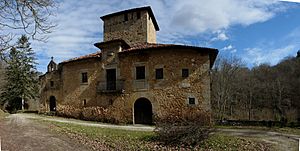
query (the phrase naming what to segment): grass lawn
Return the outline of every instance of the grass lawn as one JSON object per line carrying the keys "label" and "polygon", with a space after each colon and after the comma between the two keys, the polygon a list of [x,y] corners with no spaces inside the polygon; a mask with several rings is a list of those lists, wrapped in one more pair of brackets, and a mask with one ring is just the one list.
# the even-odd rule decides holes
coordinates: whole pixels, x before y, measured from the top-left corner
{"label": "grass lawn", "polygon": [[4,118],[7,114],[8,113],[6,113],[0,109],[0,120]]}
{"label": "grass lawn", "polygon": [[212,134],[210,138],[203,142],[202,142],[200,146],[181,146],[180,144],[177,146],[169,146],[157,141],[157,137],[154,132],[150,132],[132,131],[115,129],[94,127],[89,126],[85,126],[73,124],[48,121],[41,121],[50,125],[51,129],[63,135],[67,135],[72,138],[90,147],[95,150],[221,150],[271,150],[271,145],[259,142],[253,139],[231,136],[227,136],[218,133]]}

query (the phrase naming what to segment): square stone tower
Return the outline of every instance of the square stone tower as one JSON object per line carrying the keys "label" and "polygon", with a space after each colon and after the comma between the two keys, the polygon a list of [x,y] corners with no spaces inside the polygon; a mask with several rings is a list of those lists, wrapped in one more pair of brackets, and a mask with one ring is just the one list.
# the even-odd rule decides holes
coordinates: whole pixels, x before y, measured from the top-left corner
{"label": "square stone tower", "polygon": [[123,40],[130,45],[132,45],[138,43],[156,43],[156,31],[159,31],[159,28],[151,8],[150,6],[146,6],[148,7],[143,7],[131,9],[110,14],[100,17],[104,22],[104,42],[114,40],[121,39]]}

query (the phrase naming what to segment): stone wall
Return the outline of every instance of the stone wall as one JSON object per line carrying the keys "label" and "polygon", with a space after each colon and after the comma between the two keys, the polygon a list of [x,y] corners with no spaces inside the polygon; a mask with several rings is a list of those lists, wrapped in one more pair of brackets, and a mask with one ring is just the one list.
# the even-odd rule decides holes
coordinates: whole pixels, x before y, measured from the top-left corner
{"label": "stone wall", "polygon": [[[46,73],[46,74],[41,77],[40,78],[40,91],[39,106],[38,108],[40,112],[44,112],[49,111],[50,107],[49,106],[50,97],[53,96],[55,97],[57,102],[60,103],[62,102],[62,85],[61,76],[61,72],[60,70],[56,70],[56,71]],[[51,81],[53,81],[54,86],[51,86]]]}
{"label": "stone wall", "polygon": [[108,41],[118,39],[122,39],[126,41],[129,45],[136,43],[142,43],[146,42],[155,43],[156,41],[156,31],[154,27],[153,23],[147,11],[145,9],[144,11],[140,11],[141,15],[141,18],[137,18],[137,12],[126,13],[128,17],[127,21],[124,20],[124,14],[119,15],[106,18],[104,21],[104,41]]}
{"label": "stone wall", "polygon": [[[209,71],[210,67],[209,56],[207,53],[202,53],[192,50],[182,50],[184,49],[173,50],[155,49],[147,52],[131,53],[120,53],[114,56],[107,57],[101,60],[97,59],[90,59],[79,61],[70,62],[62,65],[62,69],[60,74],[48,73],[44,78],[43,86],[51,79],[58,79],[61,83],[60,87],[55,90],[48,89],[43,91],[41,100],[47,107],[47,99],[52,95],[57,97],[58,106],[68,105],[83,110],[87,107],[92,107],[99,106],[108,109],[109,118],[122,123],[133,123],[134,105],[135,101],[141,98],[146,98],[151,102],[153,110],[154,116],[158,117],[167,114],[169,110],[195,108],[199,108],[205,111],[210,111],[210,80]],[[124,80],[124,90],[121,92],[99,92],[97,89],[100,83],[106,80],[106,74],[104,70],[114,68],[117,70],[117,80]],[[135,80],[135,66],[145,65],[146,69],[146,80]],[[163,79],[155,79],[155,68],[163,68]],[[88,83],[81,83],[81,72],[88,72]],[[189,69],[190,76],[186,78],[182,78],[181,71],[184,68]],[[196,99],[196,105],[188,105],[188,97],[192,97]],[[46,77],[52,77],[45,81]],[[85,99],[86,104],[82,103]],[[119,57],[116,59],[110,57]],[[110,61],[115,60],[115,62]]]}
{"label": "stone wall", "polygon": [[155,29],[151,16],[150,18],[148,14],[147,27],[147,42],[150,43],[156,43],[156,29]]}
{"label": "stone wall", "polygon": [[[121,105],[127,115],[124,117],[130,117],[132,121],[133,113],[133,107],[136,100],[140,98],[147,98],[152,104],[155,116],[161,116],[168,113],[168,110],[176,109],[176,107],[184,107],[189,106],[192,108],[200,108],[206,111],[210,111],[210,87],[209,64],[208,54],[203,54],[190,50],[165,50],[154,50],[151,52],[142,54],[138,53],[136,54],[120,55],[120,61],[121,77],[126,79],[124,87],[125,87],[125,92],[121,98],[117,98],[114,103],[114,107]],[[142,81],[134,79],[135,70],[134,66],[144,64],[146,68],[146,80],[144,80],[145,88],[141,88],[137,83]],[[164,79],[159,80],[155,79],[155,68],[163,68],[164,72]],[[190,71],[190,76],[187,78],[181,78],[181,69],[188,68]],[[196,97],[196,105],[187,105],[188,97]]]}
{"label": "stone wall", "polygon": [[[63,84],[62,82],[63,100],[64,100],[62,104],[69,104],[73,106],[79,107],[83,107],[84,105],[84,100],[86,101],[86,105],[96,105],[96,102],[94,98],[96,97],[96,89],[98,78],[101,73],[99,69],[101,68],[100,64],[100,60],[94,59],[87,59],[85,60],[77,61],[64,64],[62,68],[62,78]],[[87,73],[88,78],[88,82],[82,82],[82,73]]]}

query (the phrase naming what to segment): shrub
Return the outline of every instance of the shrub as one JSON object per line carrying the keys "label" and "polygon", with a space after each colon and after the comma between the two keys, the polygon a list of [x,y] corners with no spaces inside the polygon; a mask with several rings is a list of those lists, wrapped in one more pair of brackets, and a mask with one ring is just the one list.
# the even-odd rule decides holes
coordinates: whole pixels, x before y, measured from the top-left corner
{"label": "shrub", "polygon": [[70,105],[61,105],[57,106],[57,112],[56,112],[58,116],[61,116],[71,118],[75,118],[80,119],[82,114],[81,111],[81,109],[74,107]]}
{"label": "shrub", "polygon": [[109,109],[101,107],[91,107],[77,108],[70,105],[59,105],[56,112],[58,116],[66,117],[71,118],[81,119],[86,120],[103,122],[110,123],[118,123],[118,121],[110,115]]}
{"label": "shrub", "polygon": [[160,117],[156,117],[156,128],[155,132],[156,132],[158,136],[158,140],[165,144],[172,145],[178,145],[195,146],[200,144],[203,140],[207,139],[209,135],[212,131],[211,115],[208,113],[195,108],[189,109],[191,108],[185,108],[179,111],[177,110],[173,110],[166,114]]}

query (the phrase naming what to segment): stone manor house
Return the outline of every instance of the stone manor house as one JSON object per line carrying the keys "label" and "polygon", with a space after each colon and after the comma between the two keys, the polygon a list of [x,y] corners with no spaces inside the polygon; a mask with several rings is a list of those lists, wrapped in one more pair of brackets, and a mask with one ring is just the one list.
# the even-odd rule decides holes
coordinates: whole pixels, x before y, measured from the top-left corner
{"label": "stone manor house", "polygon": [[148,6],[117,12],[100,17],[104,21],[103,34],[104,34],[103,41],[94,44],[100,51],[75,58],[56,64],[52,58],[44,75],[40,76],[41,87],[40,94],[40,112],[46,112],[53,111],[59,112],[61,106],[71,106],[76,109],[83,109],[89,107],[101,107],[110,111],[110,115],[117,120],[135,124],[139,123],[146,124],[153,123],[154,117],[158,117],[166,115],[169,111],[180,108],[187,110],[190,108],[198,108],[202,110],[210,112],[211,83],[210,70],[213,65],[218,53],[218,49],[181,45],[156,43],[156,32],[159,31],[159,27],[151,8]]}

